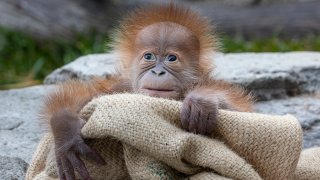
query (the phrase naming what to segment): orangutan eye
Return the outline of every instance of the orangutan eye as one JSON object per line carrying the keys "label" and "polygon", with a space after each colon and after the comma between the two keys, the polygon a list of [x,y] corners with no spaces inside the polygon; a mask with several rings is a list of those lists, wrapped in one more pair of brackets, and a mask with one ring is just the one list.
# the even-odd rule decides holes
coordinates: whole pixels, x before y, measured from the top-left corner
{"label": "orangutan eye", "polygon": [[151,53],[145,53],[144,55],[144,59],[147,61],[154,61],[155,60],[155,56]]}
{"label": "orangutan eye", "polygon": [[178,58],[174,55],[168,55],[167,57],[167,61],[172,62],[176,61],[177,59]]}

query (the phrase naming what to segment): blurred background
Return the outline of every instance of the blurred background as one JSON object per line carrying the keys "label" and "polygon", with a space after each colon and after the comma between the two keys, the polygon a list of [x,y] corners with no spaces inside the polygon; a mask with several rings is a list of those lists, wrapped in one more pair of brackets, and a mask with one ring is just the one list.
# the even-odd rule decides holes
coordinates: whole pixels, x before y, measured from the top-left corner
{"label": "blurred background", "polygon": [[[42,83],[43,78],[53,70],[85,54],[107,52],[113,30],[124,15],[135,7],[152,3],[167,2],[155,0],[57,0],[0,0],[0,89],[20,88]],[[221,51],[226,53],[235,52],[276,52],[299,51],[320,51],[320,0],[176,0],[175,2],[188,6],[206,16],[216,27],[216,31],[221,41]]]}

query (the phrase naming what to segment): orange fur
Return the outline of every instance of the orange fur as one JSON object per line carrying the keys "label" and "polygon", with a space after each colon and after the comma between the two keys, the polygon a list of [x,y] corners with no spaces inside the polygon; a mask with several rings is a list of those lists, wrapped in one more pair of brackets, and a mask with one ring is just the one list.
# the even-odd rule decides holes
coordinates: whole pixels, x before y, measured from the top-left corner
{"label": "orange fur", "polygon": [[231,108],[231,110],[233,109],[237,111],[248,112],[252,111],[252,103],[254,100],[253,96],[247,92],[241,87],[236,85],[232,85],[226,82],[219,80],[211,80],[204,86],[200,88],[207,88],[218,94],[221,93],[224,98],[226,98],[221,101],[226,101],[223,103],[225,103],[233,105],[235,106]]}
{"label": "orange fur", "polygon": [[[218,113],[218,108],[240,111],[251,111],[252,98],[243,89],[218,80],[210,79],[209,74],[213,68],[212,55],[216,47],[216,39],[212,33],[212,29],[207,20],[189,9],[171,4],[167,5],[146,7],[135,11],[124,21],[118,31],[118,35],[114,45],[120,56],[120,74],[107,79],[98,78],[85,82],[72,80],[61,84],[57,87],[56,91],[48,95],[41,113],[43,121],[49,125],[54,137],[59,177],[74,177],[74,169],[82,173],[83,179],[88,179],[89,175],[84,167],[79,155],[89,158],[101,164],[105,164],[103,159],[86,145],[80,134],[84,121],[77,116],[79,112],[91,99],[100,95],[127,91],[128,92],[145,93],[151,96],[166,98],[171,98],[183,101],[180,118],[182,127],[188,131],[207,134],[212,132]],[[139,46],[135,41],[140,38],[139,31],[146,41],[156,41],[155,45],[145,45],[146,49],[161,48],[158,38],[169,34],[173,37],[160,39],[165,45],[169,42],[179,44],[182,61],[169,66],[169,62],[154,64],[150,64],[137,58]],[[170,31],[162,31],[152,34],[162,26],[151,29],[151,33],[143,34],[142,29],[156,23],[169,27]],[[69,161],[73,163],[64,163]],[[161,71],[161,73],[154,72]]]}
{"label": "orange fur", "polygon": [[61,83],[54,92],[48,95],[45,100],[44,104],[44,108],[40,114],[40,118],[46,121],[50,120],[53,114],[61,110],[65,110],[69,111],[73,113],[78,113],[84,105],[90,101],[93,97],[104,94],[125,91],[127,87],[114,86],[116,85],[123,81],[123,80],[115,76],[108,79],[100,78],[95,78],[91,81],[87,82],[76,80],[71,80],[66,83]]}
{"label": "orange fur", "polygon": [[[233,105],[236,111],[251,111],[252,96],[246,94],[243,89],[221,81],[211,80],[207,79],[212,69],[213,65],[211,58],[211,53],[215,51],[216,45],[216,39],[212,31],[212,27],[207,20],[195,12],[187,8],[181,7],[171,3],[166,5],[154,5],[147,7],[138,9],[129,15],[123,22],[118,30],[118,35],[115,42],[114,47],[121,55],[120,59],[123,66],[119,73],[123,75],[127,72],[127,68],[130,66],[134,52],[134,42],[137,35],[143,28],[154,23],[165,22],[172,22],[184,26],[194,34],[199,41],[200,47],[200,57],[199,64],[201,69],[197,70],[206,75],[198,77],[204,81],[194,84],[185,86],[189,89],[183,91],[191,91],[195,89],[211,89],[215,94],[220,93],[226,96],[224,100]],[[41,114],[42,118],[46,121],[50,120],[53,114],[64,109],[74,113],[78,113],[84,105],[94,97],[103,94],[127,91],[132,92],[131,82],[115,76],[109,79],[95,79],[89,82],[71,81],[59,85],[57,90],[49,95],[45,101],[45,105]]]}
{"label": "orange fur", "polygon": [[211,71],[213,67],[213,63],[210,57],[217,47],[217,40],[213,33],[213,28],[210,24],[207,19],[195,12],[187,8],[183,7],[171,3],[164,5],[152,5],[148,7],[140,8],[128,15],[128,17],[122,22],[120,27],[117,32],[117,36],[113,45],[116,50],[119,51],[120,56],[121,63],[120,61],[121,68],[127,69],[126,68],[130,67],[132,56],[134,49],[134,44],[137,34],[145,27],[149,25],[161,22],[170,22],[178,24],[183,26],[190,30],[197,38],[199,40],[200,48],[200,60],[199,62],[201,70],[205,74]]}

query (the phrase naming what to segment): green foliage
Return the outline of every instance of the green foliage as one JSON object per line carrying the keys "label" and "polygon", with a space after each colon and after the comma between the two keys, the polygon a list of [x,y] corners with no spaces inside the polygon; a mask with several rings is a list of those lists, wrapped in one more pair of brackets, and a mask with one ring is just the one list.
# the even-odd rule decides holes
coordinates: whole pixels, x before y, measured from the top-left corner
{"label": "green foliage", "polygon": [[232,38],[226,36],[221,39],[222,41],[222,51],[227,52],[277,52],[300,51],[320,51],[320,36],[311,36],[302,38],[284,39],[280,39],[276,37],[267,38],[261,39],[246,40],[240,37],[236,37]]}
{"label": "green foliage", "polygon": [[[86,36],[82,35],[77,36],[72,42],[65,42],[56,40],[46,41],[38,41],[26,35],[0,28],[0,89],[4,89],[28,86],[41,83],[44,77],[55,69],[73,60],[82,55],[93,53],[100,53],[105,51],[109,40],[107,36],[95,33]],[[233,38],[225,36],[221,38],[222,50],[224,52],[278,52],[307,50],[314,51],[320,51],[320,36],[315,36],[298,39],[289,39],[285,40],[275,37],[264,39],[245,40],[240,37]]]}
{"label": "green foliage", "polygon": [[93,53],[100,53],[106,50],[105,44],[109,39],[105,36],[94,33],[88,36],[78,36],[71,42],[65,42],[56,40],[50,41],[37,41],[26,35],[4,29],[0,29],[0,89],[11,88],[7,85],[16,84],[22,83],[21,86],[33,84],[39,84],[47,74],[56,68],[68,63],[82,55]]}

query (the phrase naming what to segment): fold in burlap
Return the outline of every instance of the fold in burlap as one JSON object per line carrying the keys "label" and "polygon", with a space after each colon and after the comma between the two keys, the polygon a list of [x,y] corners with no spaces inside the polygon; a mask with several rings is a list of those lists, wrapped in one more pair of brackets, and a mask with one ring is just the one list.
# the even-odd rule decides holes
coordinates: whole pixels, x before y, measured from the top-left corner
{"label": "fold in burlap", "polygon": [[[251,113],[232,112],[219,110],[219,119],[213,134],[209,137],[189,133],[180,129],[179,116],[181,102],[132,94],[120,94],[103,96],[93,100],[82,109],[81,115],[87,122],[82,129],[82,134],[86,139],[88,144],[97,150],[108,163],[104,166],[100,166],[84,158],[87,167],[94,179],[190,179],[320,179],[320,148],[310,149],[302,153],[300,160],[302,140],[302,132],[298,121],[292,116],[274,116]],[[40,143],[27,173],[26,179],[53,179],[57,178],[55,159],[53,151],[52,136],[47,134]]]}

